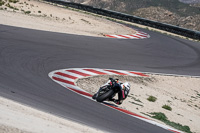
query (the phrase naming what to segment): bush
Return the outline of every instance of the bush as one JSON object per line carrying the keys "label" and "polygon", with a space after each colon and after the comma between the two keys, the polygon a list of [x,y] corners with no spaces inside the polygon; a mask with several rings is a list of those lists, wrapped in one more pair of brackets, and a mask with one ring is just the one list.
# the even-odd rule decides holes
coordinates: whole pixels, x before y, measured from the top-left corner
{"label": "bush", "polygon": [[146,99],[151,102],[155,102],[157,99],[157,98],[153,96],[148,96],[150,97]]}
{"label": "bush", "polygon": [[178,123],[173,122],[169,121],[167,117],[166,117],[164,113],[159,112],[155,112],[153,113],[149,113],[154,116],[150,116],[153,118],[161,121],[170,126],[174,127],[176,129],[183,131],[187,133],[193,133],[190,131],[190,127],[185,125],[184,126]]}
{"label": "bush", "polygon": [[16,10],[20,10],[17,8],[12,6],[8,3],[5,5],[10,8]]}
{"label": "bush", "polygon": [[164,113],[158,112],[160,113],[153,112],[155,113],[149,113],[155,116],[152,116],[152,118],[159,120],[164,122],[165,120],[166,122],[167,118]]}
{"label": "bush", "polygon": [[32,13],[30,12],[32,11],[26,11],[23,13],[28,14]]}
{"label": "bush", "polygon": [[164,105],[161,107],[167,110],[171,111],[173,109],[168,105]]}
{"label": "bush", "polygon": [[4,5],[6,3],[4,1],[0,0],[0,6]]}
{"label": "bush", "polygon": [[20,1],[18,0],[9,0],[9,2],[14,3],[16,3]]}

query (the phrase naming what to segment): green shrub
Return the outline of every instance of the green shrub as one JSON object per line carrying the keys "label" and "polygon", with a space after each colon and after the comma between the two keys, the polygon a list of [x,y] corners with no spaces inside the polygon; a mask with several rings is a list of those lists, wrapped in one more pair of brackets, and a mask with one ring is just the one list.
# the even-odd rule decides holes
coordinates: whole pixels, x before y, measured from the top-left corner
{"label": "green shrub", "polygon": [[41,13],[41,11],[38,11],[38,13]]}
{"label": "green shrub", "polygon": [[154,116],[151,117],[153,118],[164,122],[165,120],[166,122],[167,118],[165,114],[160,112],[159,113],[153,112],[155,113],[149,113]]}
{"label": "green shrub", "polygon": [[6,3],[4,1],[0,0],[0,6],[4,5]]}
{"label": "green shrub", "polygon": [[155,102],[157,99],[157,98],[153,96],[150,96],[146,99],[151,102]]}
{"label": "green shrub", "polygon": [[32,13],[30,12],[32,11],[26,11],[23,13],[28,14]]}
{"label": "green shrub", "polygon": [[9,0],[9,2],[14,3],[16,3],[20,1],[18,0]]}
{"label": "green shrub", "polygon": [[20,10],[17,8],[12,6],[8,3],[5,5],[10,8],[16,10]]}
{"label": "green shrub", "polygon": [[175,128],[176,129],[183,131],[187,133],[192,133],[190,130],[189,126],[184,125],[184,126],[178,123],[173,122],[169,121],[167,117],[166,117],[164,113],[159,112],[155,112],[153,113],[149,113],[154,116],[150,116],[153,118],[161,121],[170,126]]}
{"label": "green shrub", "polygon": [[164,105],[161,107],[167,110],[171,111],[173,109],[168,105]]}

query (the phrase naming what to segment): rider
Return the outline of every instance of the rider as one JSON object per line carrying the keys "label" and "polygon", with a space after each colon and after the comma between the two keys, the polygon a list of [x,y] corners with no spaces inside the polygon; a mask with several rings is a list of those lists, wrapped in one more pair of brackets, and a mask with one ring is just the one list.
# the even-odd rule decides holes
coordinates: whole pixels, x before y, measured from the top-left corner
{"label": "rider", "polygon": [[[122,83],[118,81],[120,80],[116,79],[115,80],[111,78],[109,80],[105,85],[111,85],[113,89],[117,89],[118,91],[118,99],[110,98],[109,100],[114,102],[115,103],[120,105],[121,103],[122,105],[123,99],[124,101],[127,97],[130,90],[130,84],[128,82]],[[96,99],[96,93],[93,97],[93,99]]]}

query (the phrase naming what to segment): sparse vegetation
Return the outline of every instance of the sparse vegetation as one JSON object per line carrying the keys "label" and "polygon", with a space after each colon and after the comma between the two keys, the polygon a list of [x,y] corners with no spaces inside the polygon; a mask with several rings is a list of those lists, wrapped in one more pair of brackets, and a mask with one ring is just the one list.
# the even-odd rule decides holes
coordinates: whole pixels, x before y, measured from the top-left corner
{"label": "sparse vegetation", "polygon": [[181,99],[180,98],[181,102],[186,102],[186,100],[185,99]]}
{"label": "sparse vegetation", "polygon": [[143,105],[133,102],[129,101],[130,103],[143,107]]}
{"label": "sparse vegetation", "polygon": [[38,11],[38,13],[41,13],[41,11]]}
{"label": "sparse vegetation", "polygon": [[135,101],[142,103],[142,101],[138,99],[131,95],[134,95],[132,94],[127,96],[129,97]]}
{"label": "sparse vegetation", "polygon": [[157,98],[153,96],[150,96],[146,99],[151,102],[155,102],[157,99]]}
{"label": "sparse vegetation", "polygon": [[187,133],[193,133],[190,131],[190,127],[185,125],[184,126],[178,123],[172,122],[169,120],[168,119],[165,115],[164,113],[159,112],[155,112],[153,113],[149,113],[153,116],[150,116],[155,119],[159,120],[170,126],[174,127],[176,129],[183,131]]}
{"label": "sparse vegetation", "polygon": [[8,3],[7,2],[6,6],[14,10],[20,10],[17,8],[12,6]]}
{"label": "sparse vegetation", "polygon": [[4,5],[6,3],[4,1],[0,0],[0,6]]}
{"label": "sparse vegetation", "polygon": [[24,11],[25,14],[30,14],[32,12],[30,11]]}
{"label": "sparse vegetation", "polygon": [[168,105],[164,105],[161,107],[167,110],[171,111],[173,109]]}
{"label": "sparse vegetation", "polygon": [[14,3],[16,3],[20,1],[18,0],[9,0],[9,2]]}
{"label": "sparse vegetation", "polygon": [[80,19],[83,21],[89,24],[92,24],[90,22],[84,19]]}
{"label": "sparse vegetation", "polygon": [[169,100],[166,102],[170,103],[173,102]]}
{"label": "sparse vegetation", "polygon": [[184,115],[178,114],[176,115],[182,116]]}

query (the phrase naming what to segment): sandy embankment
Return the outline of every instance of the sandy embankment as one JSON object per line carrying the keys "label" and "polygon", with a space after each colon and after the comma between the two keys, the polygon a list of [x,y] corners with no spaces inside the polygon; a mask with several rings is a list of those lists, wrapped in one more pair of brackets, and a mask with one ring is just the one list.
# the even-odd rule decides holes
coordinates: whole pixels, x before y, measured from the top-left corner
{"label": "sandy embankment", "polygon": [[15,3],[10,3],[10,5],[19,10],[15,10],[8,8],[5,3],[1,8],[5,10],[0,10],[0,14],[1,18],[0,20],[0,24],[2,24],[20,27],[42,30],[57,32],[74,34],[85,35],[94,36],[98,36],[102,37],[106,34],[134,34],[135,30],[126,26],[112,22],[108,20],[90,15],[84,13],[78,12],[61,7],[54,6],[50,4],[44,3],[34,0],[26,1],[28,0],[19,0],[19,2]]}
{"label": "sandy embankment", "polygon": [[[129,95],[127,99],[123,103],[123,104],[119,106],[130,111],[141,115],[147,117],[149,117],[145,115],[143,113],[147,114],[153,112],[162,112],[167,116],[169,120],[184,125],[188,125],[192,132],[200,133],[200,126],[199,128],[200,120],[200,83],[200,78],[189,77],[169,76],[153,75],[149,75],[151,76],[146,78],[144,77],[118,76],[112,76],[118,78],[123,82],[128,81],[131,85],[131,90]],[[97,77],[79,79],[76,84],[83,89],[86,90],[92,94],[94,94],[99,88],[102,85],[107,81],[110,76],[95,76]],[[154,96],[157,98],[156,102],[150,102],[146,99],[150,96]],[[165,104],[170,106],[172,109],[172,111],[169,111],[162,108]]]}
{"label": "sandy embankment", "polygon": [[102,131],[97,130],[84,125],[73,122],[72,121],[57,117],[53,115],[46,113],[37,110],[12,101],[4,98],[0,97],[0,133],[69,133],[67,132],[74,133],[86,132],[89,133],[102,133]]}

